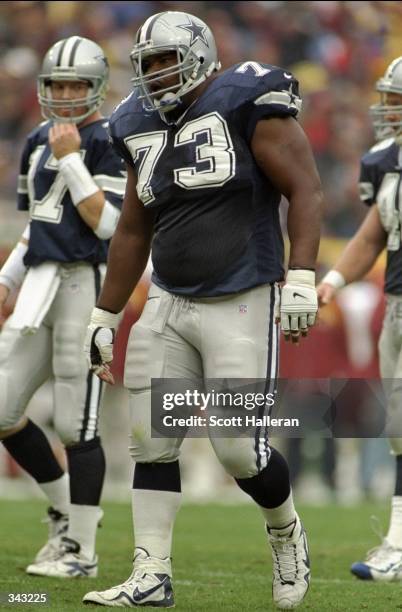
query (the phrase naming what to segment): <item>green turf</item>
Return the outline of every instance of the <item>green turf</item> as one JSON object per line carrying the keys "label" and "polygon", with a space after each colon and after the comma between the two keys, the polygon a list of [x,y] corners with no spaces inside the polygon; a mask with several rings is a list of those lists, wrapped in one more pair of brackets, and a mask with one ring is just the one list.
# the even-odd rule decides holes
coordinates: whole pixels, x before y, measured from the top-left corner
{"label": "green turf", "polygon": [[[253,506],[224,506],[220,505],[190,506],[185,505],[180,512],[176,527],[173,558],[174,568],[176,606],[177,612],[204,611],[208,612],[245,611],[265,612],[273,609],[271,598],[271,566],[258,512]],[[33,554],[43,544],[45,527],[39,523],[45,506],[38,502],[18,502],[0,501],[0,592],[49,592],[51,605],[27,605],[0,606],[2,609],[67,611],[113,609],[80,605],[81,597],[89,590],[107,588],[127,578],[131,570],[132,545],[130,509],[127,505],[104,504],[105,517],[99,533],[100,577],[96,579],[67,581],[29,577],[24,572],[24,567],[31,561]],[[350,612],[356,610],[368,610],[374,612],[389,612],[402,609],[402,584],[376,584],[357,581],[349,573],[350,563],[362,557],[367,548],[376,544],[376,539],[370,530],[370,515],[375,513],[386,526],[388,508],[366,505],[348,509],[335,506],[320,508],[299,508],[309,535],[313,577],[312,587],[301,610]]]}

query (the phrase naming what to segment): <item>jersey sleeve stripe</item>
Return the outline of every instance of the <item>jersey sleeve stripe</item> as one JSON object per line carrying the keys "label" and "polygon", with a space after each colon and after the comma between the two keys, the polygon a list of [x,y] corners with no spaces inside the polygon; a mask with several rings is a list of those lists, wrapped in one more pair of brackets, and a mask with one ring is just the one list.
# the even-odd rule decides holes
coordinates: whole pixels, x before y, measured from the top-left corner
{"label": "jersey sleeve stripe", "polygon": [[296,111],[300,111],[302,107],[302,100],[298,97],[291,93],[286,91],[270,91],[255,99],[254,104],[258,106],[259,105],[278,105],[285,106],[288,108],[293,108],[298,110]]}
{"label": "jersey sleeve stripe", "polygon": [[18,178],[17,189],[17,193],[20,194],[27,194],[28,192],[28,186],[27,175],[19,175]]}
{"label": "jersey sleeve stripe", "polygon": [[107,191],[119,195],[124,195],[125,191],[126,183],[126,178],[120,178],[101,174],[99,175],[94,175],[93,178],[98,187],[104,191]]}
{"label": "jersey sleeve stripe", "polygon": [[359,185],[359,191],[360,199],[364,202],[371,200],[374,196],[374,187],[372,183],[368,182],[360,182]]}

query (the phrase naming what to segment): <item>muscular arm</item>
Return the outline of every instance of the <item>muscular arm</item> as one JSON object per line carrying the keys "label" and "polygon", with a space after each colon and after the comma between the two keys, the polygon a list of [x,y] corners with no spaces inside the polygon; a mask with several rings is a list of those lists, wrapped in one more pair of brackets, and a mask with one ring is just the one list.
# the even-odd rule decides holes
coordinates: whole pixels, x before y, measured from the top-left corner
{"label": "muscular arm", "polygon": [[126,304],[134,288],[138,282],[146,266],[149,257],[153,226],[153,215],[151,211],[147,210],[139,200],[136,191],[136,177],[132,168],[127,167],[128,174],[126,190],[120,219],[110,245],[106,277],[100,297],[97,304],[99,308],[116,313],[120,312]]}
{"label": "muscular arm", "polygon": [[381,223],[377,205],[373,205],[370,209],[363,223],[353,238],[351,239],[335,265],[334,268],[342,274],[346,282],[349,283],[356,281],[362,278],[367,274],[386,245],[387,235]]}
{"label": "muscular arm", "polygon": [[289,267],[310,268],[315,268],[320,236],[320,228],[323,205],[323,196],[320,181],[306,135],[295,119],[291,117],[285,119],[281,118],[274,118],[258,121],[252,140],[251,147],[256,161],[260,168],[273,184],[289,201],[289,209],[287,222],[290,245]]}

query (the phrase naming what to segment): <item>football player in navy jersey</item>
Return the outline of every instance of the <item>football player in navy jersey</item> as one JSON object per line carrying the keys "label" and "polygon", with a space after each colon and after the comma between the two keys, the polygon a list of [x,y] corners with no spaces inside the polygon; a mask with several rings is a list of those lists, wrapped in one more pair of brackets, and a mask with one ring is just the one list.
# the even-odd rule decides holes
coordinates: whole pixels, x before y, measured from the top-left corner
{"label": "football player in navy jersey", "polygon": [[[61,577],[96,576],[95,535],[102,512],[99,505],[105,470],[105,459],[98,432],[98,411],[101,392],[100,380],[89,371],[82,353],[82,345],[91,311],[98,297],[104,274],[108,245],[118,220],[125,186],[125,173],[122,161],[110,146],[106,122],[99,110],[107,91],[108,63],[101,48],[89,39],[73,36],[53,45],[45,56],[38,80],[38,99],[46,120],[29,134],[23,151],[18,188],[18,209],[29,212],[30,220],[21,240],[0,271],[0,309],[10,291],[22,285],[14,313],[4,327],[0,337],[0,437],[9,453],[37,482],[49,501],[49,539],[26,571],[32,574]],[[69,476],[61,469],[45,436],[39,427],[24,415],[27,404],[37,388],[54,376],[54,426],[66,448]]]}
{"label": "football player in navy jersey", "polygon": [[[275,320],[279,310],[279,284],[284,279],[283,248],[278,209],[282,193],[290,202],[288,225],[291,245],[290,260],[280,306],[281,325],[285,335],[296,341],[313,325],[317,307],[314,271],[319,240],[322,194],[308,141],[295,118],[301,105],[296,79],[281,68],[249,61],[221,72],[212,32],[199,18],[182,12],[165,12],[150,17],[139,30],[131,57],[135,73],[134,92],[116,108],[109,125],[114,147],[127,163],[128,181],[122,214],[111,246],[106,281],[86,335],[86,351],[94,372],[111,383],[110,365],[116,320],[144,270],[152,243],[153,281],[142,317],[131,331],[125,367],[125,385],[130,391],[132,430],[131,454],[136,463],[133,486],[133,513],[135,542],[134,569],[127,582],[105,591],[88,593],[83,600],[107,606],[141,606],[170,607],[174,604],[171,580],[171,546],[173,525],[181,500],[179,456],[182,437],[152,438],[150,424],[151,378],[177,378],[194,380],[260,378],[273,390],[278,368],[278,332]],[[210,437],[213,448],[225,469],[261,509],[274,555],[273,597],[282,609],[298,606],[307,591],[310,576],[306,536],[293,504],[287,463],[269,444],[264,429],[258,426],[249,438]]]}
{"label": "football player in navy jersey", "polygon": [[[378,142],[362,157],[360,177],[360,196],[363,203],[370,208],[363,223],[335,265],[322,280],[318,288],[318,293],[323,304],[328,303],[342,287],[349,283],[362,279],[372,267],[380,253],[386,248],[387,256],[385,275],[386,311],[379,343],[380,372],[385,384],[389,416],[389,432],[392,433],[393,422],[397,427],[402,421],[402,400],[400,383],[402,376],[402,257],[401,234],[401,200],[400,193],[402,162],[401,152],[402,140],[402,57],[398,57],[388,67],[383,77],[378,80],[376,87],[381,97],[380,103],[370,107],[374,128]],[[352,573],[361,579],[382,581],[402,580],[402,437],[389,437],[391,451],[396,460],[396,479],[388,533],[380,545],[369,552],[365,561],[354,563],[351,568]]]}

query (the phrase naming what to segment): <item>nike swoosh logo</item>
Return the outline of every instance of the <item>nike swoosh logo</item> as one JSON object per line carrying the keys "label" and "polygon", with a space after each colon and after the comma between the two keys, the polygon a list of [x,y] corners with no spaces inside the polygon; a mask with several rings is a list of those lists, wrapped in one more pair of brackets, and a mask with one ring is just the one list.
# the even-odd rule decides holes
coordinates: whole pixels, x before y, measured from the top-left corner
{"label": "nike swoosh logo", "polygon": [[152,300],[153,299],[158,299],[161,297],[159,296],[150,296],[152,297],[148,297],[147,300],[148,301]]}
{"label": "nike swoosh logo", "polygon": [[135,590],[134,589],[133,595],[133,599],[136,603],[141,601],[147,597],[151,595],[159,589],[164,585],[168,578],[167,575],[160,583],[151,588],[146,591],[140,592],[137,586]]}
{"label": "nike swoosh logo", "polygon": [[286,73],[285,71],[284,76],[285,78],[289,79],[293,78],[292,74]]}
{"label": "nike swoosh logo", "polygon": [[293,294],[293,298],[299,297],[305,299],[305,300],[308,299],[307,297],[301,294],[294,292]]}

